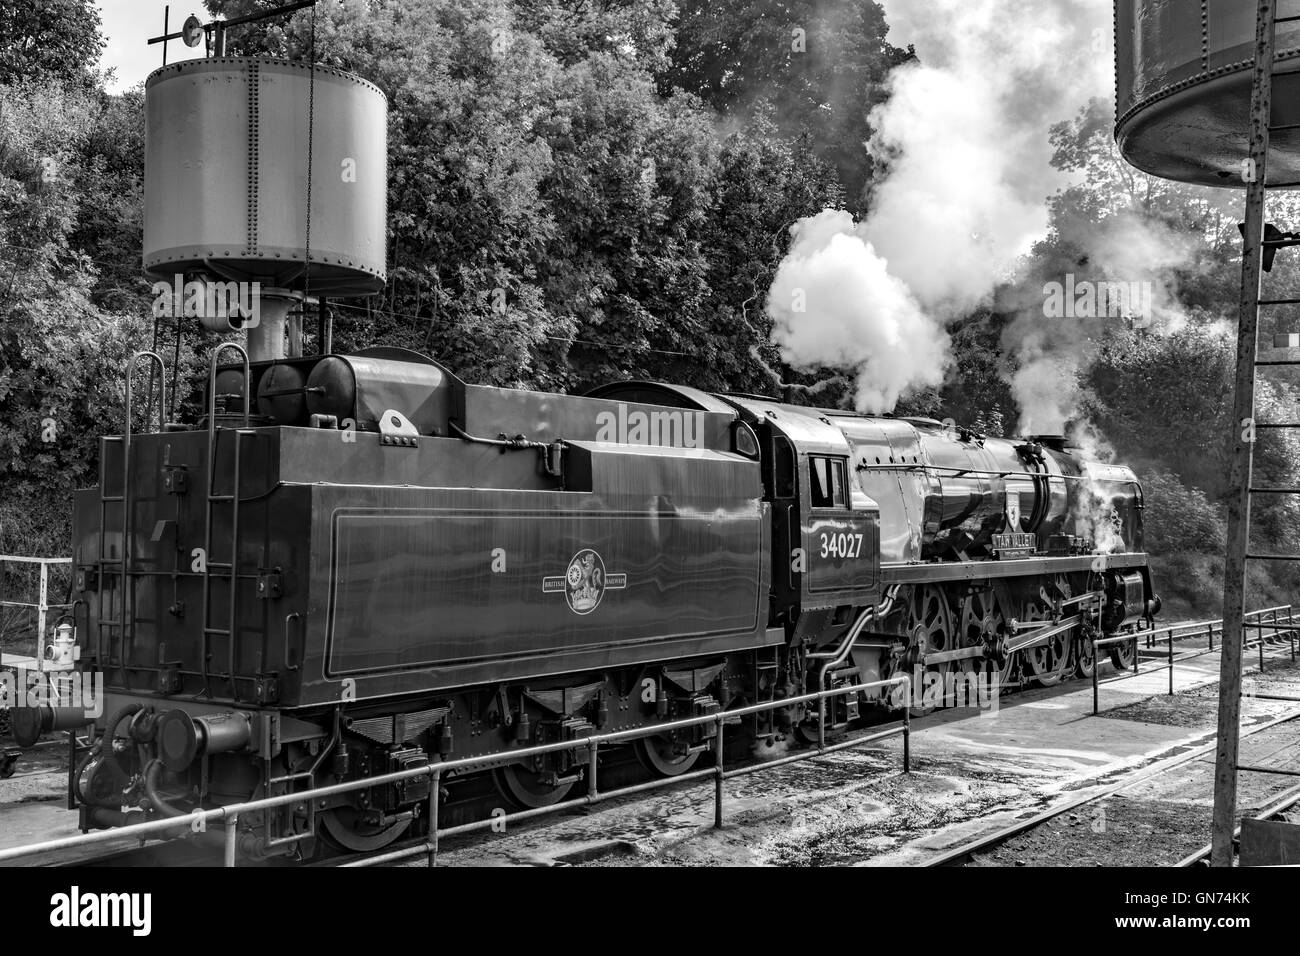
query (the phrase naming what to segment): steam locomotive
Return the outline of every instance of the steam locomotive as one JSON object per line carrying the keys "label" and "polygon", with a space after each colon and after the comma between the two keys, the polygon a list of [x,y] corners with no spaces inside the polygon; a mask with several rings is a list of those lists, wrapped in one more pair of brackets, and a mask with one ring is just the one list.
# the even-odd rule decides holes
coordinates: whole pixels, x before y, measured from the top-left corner
{"label": "steam locomotive", "polygon": [[[586,772],[582,752],[512,758],[523,747],[791,698],[808,690],[898,675],[989,675],[1003,688],[1052,684],[1095,667],[1087,636],[1137,630],[1160,610],[1142,543],[1142,490],[1129,468],[1082,459],[1057,436],[1004,440],[931,420],[873,417],[659,383],[616,382],[576,396],[468,384],[432,358],[395,348],[255,362],[229,343],[212,360],[204,418],[102,440],[100,486],[77,494],[74,525],[75,625],[82,666],[104,674],[108,697],[95,744],[78,759],[71,781],[83,828],[110,827],[472,755],[499,757],[484,774],[448,780],[447,788],[487,784],[517,807],[541,807],[562,799]],[[306,817],[292,808],[242,821],[241,851],[257,856],[319,839],[349,850],[373,849],[419,828],[426,778],[324,798]],[[744,719],[756,741],[806,735],[819,717],[839,728],[873,711],[944,704],[877,691],[839,697],[823,714],[799,704]],[[687,772],[710,745],[711,724],[627,744],[649,774]],[[54,707],[14,711],[20,738],[85,721]],[[1130,663],[1131,645],[1111,648],[1117,667]]]}

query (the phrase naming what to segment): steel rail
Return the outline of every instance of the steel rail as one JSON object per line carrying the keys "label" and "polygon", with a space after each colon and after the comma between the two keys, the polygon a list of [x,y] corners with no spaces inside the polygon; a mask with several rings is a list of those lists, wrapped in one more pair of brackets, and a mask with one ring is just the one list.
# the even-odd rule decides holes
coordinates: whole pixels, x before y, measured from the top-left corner
{"label": "steel rail", "polygon": [[[722,753],[724,726],[737,718],[798,704],[902,684],[910,701],[912,678],[906,674],[880,680],[839,687],[689,718],[498,753],[428,763],[423,766],[314,788],[241,802],[164,819],[0,850],[0,864],[61,851],[156,836],[165,839],[205,832],[210,825],[223,824],[225,866],[235,866],[237,855],[238,823],[240,816],[423,777],[430,778],[428,858],[434,866],[438,836],[437,815],[441,776],[456,771],[581,748],[588,750],[588,799],[559,802],[553,805],[500,816],[496,820],[519,820],[648,788],[645,784],[601,794],[596,788],[596,762],[600,746],[715,723],[715,766],[711,769],[664,779],[668,784],[711,774],[715,780],[715,827],[722,827],[722,787],[726,773]],[[904,773],[910,770],[910,708],[904,706],[901,726],[871,736],[870,740],[902,735]],[[846,742],[796,755],[807,759],[847,747]],[[780,766],[781,761],[768,761],[762,767]],[[850,742],[855,746],[869,741],[864,737]],[[461,832],[459,828],[451,828],[444,833]]]}
{"label": "steel rail", "polygon": [[[498,753],[429,763],[424,766],[190,813],[186,815],[0,850],[0,864],[28,857],[130,839],[143,841],[153,835],[166,840],[206,831],[209,824],[224,824],[226,864],[235,865],[239,815],[251,813],[427,776],[431,778],[430,819],[434,824],[428,843],[417,850],[427,852],[432,866],[438,837],[491,827],[492,820],[441,830],[436,829],[436,802],[441,774],[580,748],[589,750],[589,792],[585,797],[494,818],[498,820],[521,820],[572,807],[710,776],[716,781],[716,826],[721,826],[722,782],[727,778],[808,759],[893,736],[903,736],[904,773],[910,770],[910,707],[905,706],[900,727],[743,768],[724,769],[721,750],[725,724],[739,717],[883,687],[905,685],[907,700],[912,697],[910,676],[900,675],[893,678],[812,692],[797,696],[691,718]],[[601,793],[594,787],[598,747],[706,724],[716,723],[715,750],[718,759],[715,767]],[[1142,636],[1199,625],[1196,621],[1191,625],[1175,625],[1093,642],[1094,647],[1137,640]],[[1280,607],[1251,612],[1254,616],[1284,609]],[[1106,683],[1138,675],[1132,674],[1108,679]],[[398,852],[415,856],[416,850]],[[380,863],[382,855],[370,859]]]}
{"label": "steel rail", "polygon": [[[922,862],[922,867],[934,867],[958,865],[975,854],[992,848],[1078,807],[1104,799],[1214,751],[1217,746],[1217,738],[1181,754],[1160,760],[1141,769],[1131,777],[1094,791],[1077,795],[1028,818],[991,832]],[[1300,709],[1257,725],[1241,734],[1243,740],[1300,717]],[[1300,787],[1298,787],[1296,800],[1300,800]]]}
{"label": "steel rail", "polygon": [[[1267,820],[1284,812],[1300,802],[1300,785],[1283,792],[1273,804],[1259,811],[1252,819],[1261,820]],[[1175,866],[1179,868],[1184,868],[1193,866],[1209,857],[1212,851],[1212,844],[1207,843],[1200,849],[1178,861]],[[1241,831],[1241,827],[1239,823],[1234,829],[1233,836],[1234,848]]]}
{"label": "steel rail", "polygon": [[[437,839],[491,829],[504,821],[536,818],[561,810],[596,804],[610,799],[656,790],[666,786],[710,778],[717,780],[719,776],[716,767],[648,781],[604,793],[588,794],[551,805],[437,830]],[[876,732],[848,740],[771,760],[723,771],[721,775],[723,781],[857,747],[902,734],[901,727]],[[339,864],[341,868],[374,866],[433,853],[436,863],[436,842],[427,839],[422,843]],[[715,785],[714,802],[714,828],[721,828],[721,790]],[[910,757],[905,743],[905,772],[910,772]]]}

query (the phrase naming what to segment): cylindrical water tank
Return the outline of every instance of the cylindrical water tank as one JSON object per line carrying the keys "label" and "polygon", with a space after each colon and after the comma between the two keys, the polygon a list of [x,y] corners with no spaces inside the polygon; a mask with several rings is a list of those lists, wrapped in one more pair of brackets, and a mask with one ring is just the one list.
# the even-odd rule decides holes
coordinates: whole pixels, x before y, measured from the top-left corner
{"label": "cylindrical water tank", "polygon": [[[206,273],[214,278],[300,288],[309,264],[311,290],[331,294],[363,294],[383,288],[386,275],[387,98],[376,86],[357,76],[339,70],[279,59],[219,57],[184,61],[158,69],[146,81],[146,128],[144,266],[149,275],[169,280],[177,273]],[[308,208],[309,116],[311,122],[310,214]]]}
{"label": "cylindrical water tank", "polygon": [[[1257,4],[1246,0],[1115,0],[1117,114],[1116,137],[1124,159],[1143,171],[1171,180],[1215,186],[1244,186],[1247,158]],[[1274,63],[1273,125],[1300,124],[1300,21],[1276,25],[1277,53]],[[1273,186],[1300,185],[1300,129],[1273,133],[1266,180]],[[1300,14],[1300,0],[1278,0],[1278,18]]]}

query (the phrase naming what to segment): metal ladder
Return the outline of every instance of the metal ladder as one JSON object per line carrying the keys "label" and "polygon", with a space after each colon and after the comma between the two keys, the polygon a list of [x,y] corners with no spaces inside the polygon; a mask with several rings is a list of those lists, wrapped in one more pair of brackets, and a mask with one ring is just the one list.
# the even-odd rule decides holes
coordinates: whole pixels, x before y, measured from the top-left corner
{"label": "metal ladder", "polygon": [[1262,307],[1300,304],[1300,298],[1274,299],[1260,297],[1264,256],[1294,242],[1266,238],[1267,164],[1271,133],[1300,129],[1300,124],[1272,124],[1273,69],[1276,49],[1276,24],[1300,21],[1300,16],[1277,17],[1277,0],[1257,0],[1257,25],[1250,114],[1249,164],[1243,170],[1247,192],[1232,429],[1229,446],[1231,496],[1228,500],[1222,647],[1211,866],[1232,866],[1237,803],[1237,771],[1277,772],[1262,767],[1243,767],[1239,762],[1239,743],[1244,635],[1247,628],[1257,628],[1262,642],[1266,625],[1245,620],[1245,582],[1247,561],[1300,561],[1300,554],[1270,554],[1253,552],[1249,549],[1251,500],[1254,495],[1300,495],[1300,487],[1262,487],[1253,485],[1253,448],[1256,430],[1300,428],[1300,423],[1255,423],[1256,370],[1261,367],[1300,366],[1300,359],[1260,360],[1257,355],[1259,314]]}
{"label": "metal ladder", "polygon": [[[236,676],[236,660],[239,601],[238,576],[241,487],[241,449],[244,438],[255,434],[249,427],[249,394],[251,389],[249,357],[243,347],[232,341],[217,345],[210,358],[207,401],[207,474],[202,583],[202,631],[200,665],[205,697],[212,697],[210,663],[212,637],[225,637],[228,647],[226,678],[232,699],[239,700]],[[228,494],[215,494],[216,464],[219,431],[216,422],[216,382],[220,355],[228,348],[237,352],[241,360],[243,377],[242,396],[243,427],[235,430],[232,492]],[[231,548],[229,562],[214,562],[212,550],[215,507],[227,503],[231,505]],[[219,571],[229,577],[227,625],[223,627],[214,626],[211,620],[213,571]]]}
{"label": "metal ladder", "polygon": [[[107,574],[115,570],[119,580],[116,619],[110,614],[105,615],[102,598],[96,620],[96,661],[107,667],[120,667],[124,687],[130,687],[128,662],[134,639],[134,618],[127,612],[134,609],[131,598],[130,559],[132,527],[131,464],[131,443],[133,432],[133,379],[139,359],[147,359],[151,364],[149,407],[152,407],[153,383],[158,382],[158,432],[164,431],[166,379],[164,360],[156,353],[148,350],[134,353],[127,367],[124,431],[121,436],[106,436],[102,441],[100,452],[99,496],[100,500],[99,530],[100,536],[97,570],[102,596]],[[107,557],[105,543],[109,504],[121,504],[121,556],[115,559]],[[122,444],[122,494],[107,495],[107,449],[112,444]],[[113,629],[118,631],[118,657],[113,661]],[[108,631],[108,655],[104,654],[104,633]],[[152,370],[156,365],[156,379]]]}

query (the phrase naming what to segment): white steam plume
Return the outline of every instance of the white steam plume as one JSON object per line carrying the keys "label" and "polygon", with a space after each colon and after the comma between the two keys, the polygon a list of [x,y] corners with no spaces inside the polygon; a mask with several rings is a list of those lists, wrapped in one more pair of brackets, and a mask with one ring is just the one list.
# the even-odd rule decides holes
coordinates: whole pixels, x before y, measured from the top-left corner
{"label": "white steam plume", "polygon": [[871,411],[888,410],[909,389],[940,383],[948,347],[942,324],[987,300],[999,281],[1010,275],[1015,262],[1046,229],[1046,197],[1066,181],[1050,164],[1049,127],[1111,88],[1111,65],[1108,36],[1111,8],[1107,0],[1044,0],[1029,11],[1016,0],[884,0],[892,43],[915,45],[920,62],[893,70],[889,100],[870,114],[875,134],[867,149],[886,164],[887,177],[876,185],[871,212],[856,225],[846,214],[826,210],[791,227],[795,242],[779,269],[767,305],[785,361],[797,367],[852,363],[858,370],[857,407]]}
{"label": "white steam plume", "polygon": [[856,230],[851,215],[845,211],[825,210],[792,226],[792,244],[775,277],[768,297],[768,311],[774,322],[774,337],[788,363],[799,366],[852,364],[857,370],[857,407],[875,413],[891,410],[906,388],[942,382],[947,338],[921,308],[902,281],[888,273],[886,264]]}
{"label": "white steam plume", "polygon": [[[1076,489],[1071,508],[1071,519],[1073,526],[1091,546],[1092,551],[1107,554],[1128,550],[1122,534],[1123,523],[1115,507],[1112,488],[1088,471]],[[1102,435],[1089,423],[1077,422],[1070,427],[1069,443],[1078,449],[1082,458],[1089,461],[1111,462],[1114,458],[1114,450]]]}

